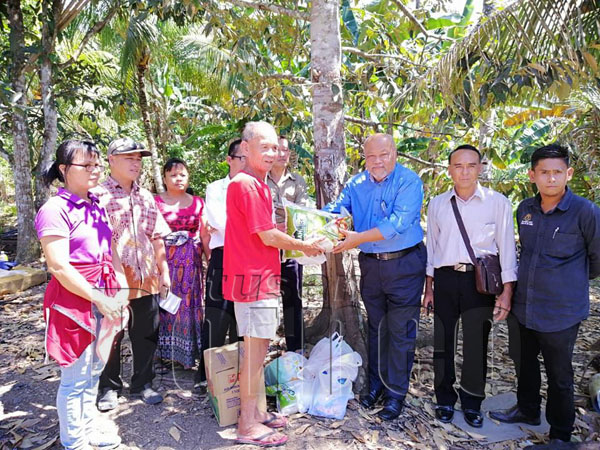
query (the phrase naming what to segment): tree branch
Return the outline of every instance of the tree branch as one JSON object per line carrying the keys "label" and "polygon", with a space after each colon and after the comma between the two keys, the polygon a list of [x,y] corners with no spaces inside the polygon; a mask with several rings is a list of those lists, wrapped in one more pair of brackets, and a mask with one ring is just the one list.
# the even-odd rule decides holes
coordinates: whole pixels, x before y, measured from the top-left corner
{"label": "tree branch", "polygon": [[87,32],[77,49],[74,55],[66,61],[58,65],[61,70],[62,69],[70,65],[78,59],[83,51],[85,47],[91,38],[102,30],[112,19],[115,15],[118,9],[119,4],[118,0],[113,3],[106,16],[101,20],[95,23]]}
{"label": "tree branch", "polygon": [[283,15],[289,16],[300,20],[309,21],[310,19],[310,13],[291,9],[287,8],[277,5],[247,0],[226,0],[230,3],[243,7],[252,8],[260,10],[273,12],[278,14]]}
{"label": "tree branch", "polygon": [[381,59],[385,58],[396,59],[400,60],[409,64],[420,67],[428,68],[430,67],[415,62],[409,59],[399,55],[385,54],[380,54],[368,53],[356,48],[352,47],[342,47],[342,51],[345,52],[357,55],[365,59],[377,62]]}
{"label": "tree branch", "polygon": [[451,40],[451,39],[433,34],[430,34],[421,23],[400,0],[392,0],[407,18],[415,24],[419,29],[426,37],[441,40]]}
{"label": "tree branch", "polygon": [[450,136],[455,138],[460,137],[450,133],[443,133],[435,132],[427,130],[415,128],[400,123],[390,122],[376,122],[358,118],[350,116],[344,116],[344,119],[350,122],[361,124],[367,126],[376,127],[380,127],[389,126],[389,125],[402,127],[416,132],[420,132],[426,134],[444,136]]}
{"label": "tree branch", "polygon": [[283,73],[279,74],[271,74],[263,76],[262,75],[262,79],[288,80],[298,84],[309,84],[309,80],[303,77],[297,77],[290,73]]}

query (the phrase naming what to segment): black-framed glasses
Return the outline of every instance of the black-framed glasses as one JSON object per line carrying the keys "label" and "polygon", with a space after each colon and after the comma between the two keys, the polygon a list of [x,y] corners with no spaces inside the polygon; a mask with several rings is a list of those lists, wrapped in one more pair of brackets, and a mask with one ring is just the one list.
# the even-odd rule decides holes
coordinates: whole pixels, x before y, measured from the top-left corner
{"label": "black-framed glasses", "polygon": [[86,171],[91,173],[92,172],[95,170],[100,170],[100,171],[104,170],[104,166],[100,164],[86,164],[88,165],[80,164],[75,164],[73,163],[69,165],[73,166],[84,167]]}
{"label": "black-framed glasses", "polygon": [[246,156],[245,156],[234,155],[230,157],[236,159],[240,159],[241,162],[242,160],[242,162],[246,160]]}

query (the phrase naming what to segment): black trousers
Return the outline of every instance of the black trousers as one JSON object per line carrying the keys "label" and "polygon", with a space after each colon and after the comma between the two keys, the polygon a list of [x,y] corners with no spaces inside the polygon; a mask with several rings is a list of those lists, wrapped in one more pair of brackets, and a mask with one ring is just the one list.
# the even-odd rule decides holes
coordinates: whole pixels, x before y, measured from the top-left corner
{"label": "black trousers", "polygon": [[206,349],[223,346],[228,332],[230,344],[239,340],[237,333],[237,323],[235,318],[234,303],[223,298],[222,288],[223,266],[223,247],[217,247],[211,251],[211,256],[207,271],[204,321],[202,328],[202,351],[196,377],[197,381],[205,381],[205,369],[203,353]]}
{"label": "black trousers", "polygon": [[420,309],[420,303],[425,277],[425,269],[427,257],[425,246],[421,243],[411,252],[399,258],[384,261],[369,257],[361,252],[359,258],[361,272],[360,291],[367,311],[368,325],[368,369],[370,389],[384,389],[386,397],[403,400],[408,390],[410,375],[413,364]]}
{"label": "black trousers", "polygon": [[[488,339],[493,318],[494,296],[479,294],[476,290],[474,272],[458,272],[451,269],[435,269],[434,276],[434,386],[438,406],[454,406],[460,394],[462,409],[470,409],[479,410],[484,399],[487,370],[487,361]],[[459,394],[453,389],[456,381],[455,366],[455,352],[457,340],[459,317],[462,323],[463,337],[463,362]]]}
{"label": "black trousers", "polygon": [[283,316],[286,345],[288,351],[295,351],[303,348],[303,319],[302,292],[303,266],[298,264],[295,260],[291,259],[281,263],[281,287],[283,310]]}
{"label": "black trousers", "polygon": [[570,440],[575,418],[574,395],[574,377],[572,363],[573,351],[580,323],[563,330],[555,332],[540,332],[529,329],[521,324],[511,329],[510,340],[515,344],[512,348],[518,351],[511,355],[515,363],[518,379],[517,397],[519,409],[528,416],[536,416],[540,415],[541,401],[540,391],[541,383],[540,364],[537,355],[542,354],[546,371],[548,384],[546,411],[546,418],[551,427],[549,437],[566,441]]}
{"label": "black trousers", "polygon": [[[158,295],[146,295],[130,301],[129,306],[130,317],[128,325],[129,335],[131,341],[133,358],[133,373],[130,386],[130,392],[135,393],[144,389],[144,385],[152,382],[155,376],[153,361],[158,342],[159,322],[159,316]],[[121,391],[123,387],[121,376],[121,343],[124,336],[124,331],[120,331],[114,340],[110,355],[99,381],[99,388]]]}

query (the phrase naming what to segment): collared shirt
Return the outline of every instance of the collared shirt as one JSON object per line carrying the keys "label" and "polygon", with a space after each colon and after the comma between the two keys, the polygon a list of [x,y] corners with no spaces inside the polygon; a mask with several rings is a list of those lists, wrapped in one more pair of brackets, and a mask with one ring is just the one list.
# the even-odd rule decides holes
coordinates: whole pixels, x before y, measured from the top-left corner
{"label": "collared shirt", "polygon": [[286,217],[285,209],[282,202],[284,198],[289,201],[300,205],[307,206],[310,204],[310,199],[307,193],[307,187],[304,178],[299,174],[290,172],[287,169],[278,182],[274,181],[270,173],[267,176],[267,183],[271,191],[275,212],[275,218],[277,224],[285,223]]}
{"label": "collared shirt", "polygon": [[385,240],[364,243],[359,246],[360,250],[366,253],[394,252],[414,246],[423,240],[423,233],[420,223],[420,214],[423,197],[423,183],[416,173],[396,162],[394,170],[382,181],[376,182],[366,170],[356,175],[348,181],[338,199],[325,206],[323,210],[334,213],[340,213],[343,206],[352,216],[354,224],[354,229],[359,232],[366,231],[373,228],[378,228]]}
{"label": "collared shirt", "polygon": [[554,209],[546,213],[542,212],[540,195],[522,201],[517,210],[517,220],[521,245],[521,251],[517,287],[513,301],[512,310],[521,324],[531,329],[542,332],[561,331],[574,325],[587,317],[589,313],[589,279],[600,276],[600,208],[592,202],[574,194],[567,188],[565,195]]}
{"label": "collared shirt", "polygon": [[92,193],[87,193],[91,203],[63,188],[59,188],[57,195],[51,198],[41,207],[36,216],[35,225],[39,238],[50,236],[59,236],[69,240],[69,262],[73,264],[96,264],[101,262],[105,254],[111,255],[111,226],[104,208],[100,206],[98,198]]}
{"label": "collared shirt", "polygon": [[206,189],[206,195],[205,208],[208,224],[217,231],[211,233],[211,237],[209,245],[210,250],[224,245],[227,214],[226,213],[226,202],[227,190],[231,180],[229,176],[215,181],[209,184]]}
{"label": "collared shirt", "polygon": [[487,255],[499,255],[502,270],[501,275],[503,284],[517,280],[517,262],[512,207],[509,200],[504,196],[493,190],[482,186],[478,184],[474,193],[469,199],[463,200],[456,194],[454,189],[435,197],[430,201],[427,213],[427,245],[428,259],[426,273],[433,278],[435,268],[446,266],[452,266],[459,263],[473,263],[470,257],[456,220],[451,203],[451,198],[456,196],[458,209],[460,213],[476,257]]}
{"label": "collared shirt", "polygon": [[105,207],[113,227],[113,240],[121,260],[130,291],[129,299],[159,293],[159,272],[156,261],[152,241],[164,237],[170,233],[170,229],[159,210],[151,193],[134,182],[130,193],[124,190],[114,178],[110,177],[92,191],[98,196],[101,206]]}

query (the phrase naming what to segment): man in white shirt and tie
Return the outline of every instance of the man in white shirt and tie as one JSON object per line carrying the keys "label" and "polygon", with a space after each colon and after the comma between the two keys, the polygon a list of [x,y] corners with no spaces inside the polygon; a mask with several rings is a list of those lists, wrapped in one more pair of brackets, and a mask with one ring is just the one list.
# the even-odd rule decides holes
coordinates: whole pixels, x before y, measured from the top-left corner
{"label": "man in white shirt and tie", "polygon": [[[513,285],[517,275],[517,265],[512,208],[508,199],[497,192],[481,186],[478,181],[482,168],[480,151],[470,145],[461,145],[449,155],[449,173],[454,183],[453,189],[432,199],[429,205],[427,217],[427,254],[426,282],[423,307],[427,309],[434,308],[434,385],[437,403],[436,418],[442,422],[452,422],[455,404],[459,396],[465,420],[470,425],[477,428],[482,426],[483,422],[480,406],[485,396],[488,339],[492,318],[497,321],[505,319],[510,311]],[[474,254],[478,258],[484,255],[499,255],[503,291],[499,296],[481,294],[476,289],[474,266],[462,236],[452,206],[452,198],[456,198],[456,203]],[[458,394],[455,390],[455,345],[459,317],[462,323],[463,337],[463,359],[462,372]]]}
{"label": "man in white shirt and tie", "polygon": [[[213,228],[210,241],[211,254],[206,277],[205,315],[202,333],[202,342],[203,350],[224,345],[228,330],[230,342],[238,341],[236,321],[233,302],[223,299],[222,288],[223,262],[223,250],[226,221],[226,203],[227,189],[232,178],[245,168],[246,158],[240,151],[241,138],[230,142],[226,161],[229,166],[229,174],[224,178],[214,181],[207,186],[206,193],[206,208],[208,224]],[[203,385],[205,381],[205,372],[203,355],[201,355],[199,367],[196,376],[196,385]]]}

